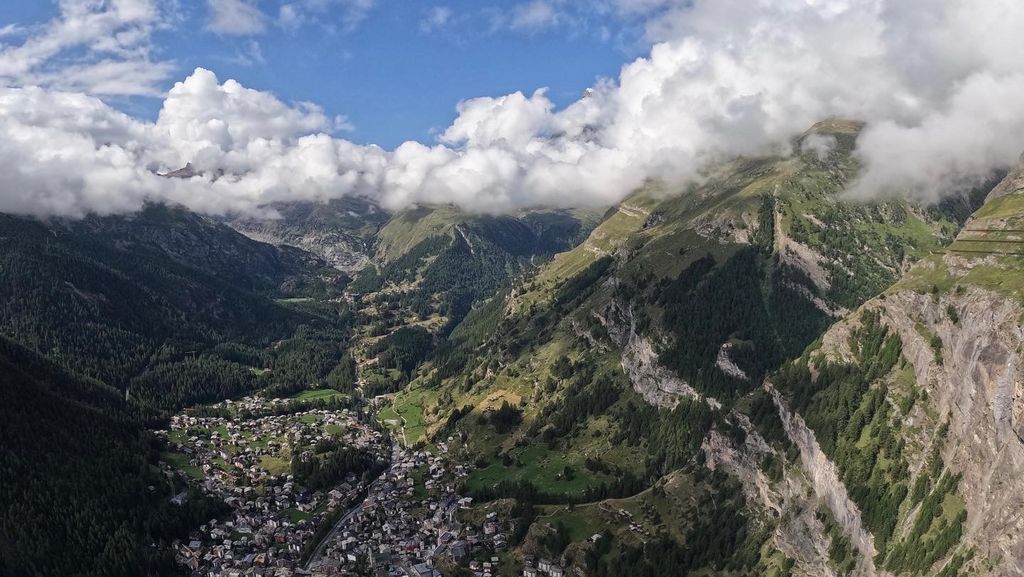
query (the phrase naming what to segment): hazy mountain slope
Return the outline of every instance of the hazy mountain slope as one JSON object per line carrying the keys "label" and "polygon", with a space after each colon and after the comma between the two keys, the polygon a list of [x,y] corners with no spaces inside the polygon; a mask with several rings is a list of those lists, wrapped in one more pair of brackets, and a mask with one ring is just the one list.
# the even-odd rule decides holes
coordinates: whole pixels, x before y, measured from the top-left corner
{"label": "hazy mountain slope", "polygon": [[476,300],[489,295],[509,279],[530,269],[556,253],[574,246],[589,232],[593,217],[586,211],[532,211],[510,216],[472,215],[447,206],[416,208],[396,213],[378,233],[374,264],[365,269],[348,288],[350,293],[375,294],[374,298],[392,301],[422,318],[436,315],[451,328],[462,319]]}
{"label": "hazy mountain slope", "polygon": [[149,205],[141,212],[125,216],[91,217],[80,220],[51,222],[49,228],[57,238],[96,251],[117,252],[151,256],[154,260],[167,259],[176,264],[195,269],[243,290],[276,296],[298,296],[328,289],[337,273],[325,270],[317,275],[318,269],[325,269],[325,263],[310,253],[286,247],[280,248],[246,238],[223,224],[185,210],[161,205]]}
{"label": "hazy mountain slope", "polygon": [[339,270],[352,274],[362,269],[373,255],[375,239],[378,230],[389,220],[390,214],[370,201],[356,197],[345,197],[324,203],[283,203],[269,207],[277,211],[280,217],[276,219],[261,219],[238,218],[229,222],[232,227],[253,239],[275,245],[296,247],[317,255]]}
{"label": "hazy mountain slope", "polygon": [[[32,220],[0,215],[0,331],[81,373],[122,388],[148,372],[170,363],[195,374],[193,390],[180,389],[171,406],[209,389],[228,391],[254,385],[251,372],[242,364],[262,366],[271,360],[259,352],[277,340],[291,337],[301,325],[332,326],[336,320],[276,303],[270,296],[295,294],[301,286],[317,295],[329,290],[331,278],[322,278],[322,262],[250,240],[224,226],[178,210],[155,207],[139,215],[45,224]],[[165,377],[146,386],[156,395],[167,393]],[[204,361],[202,354],[216,352],[221,361]]]}

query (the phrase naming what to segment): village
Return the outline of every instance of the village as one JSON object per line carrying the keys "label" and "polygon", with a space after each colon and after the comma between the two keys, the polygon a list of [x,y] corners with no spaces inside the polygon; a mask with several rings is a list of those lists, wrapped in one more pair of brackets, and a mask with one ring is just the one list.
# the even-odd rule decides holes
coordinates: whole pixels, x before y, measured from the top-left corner
{"label": "village", "polygon": [[[187,541],[176,545],[176,560],[191,577],[336,577],[352,575],[439,577],[459,564],[477,577],[497,575],[500,554],[507,549],[513,525],[492,511],[471,522],[466,520],[473,500],[457,493],[468,469],[447,459],[448,443],[440,442],[428,452],[391,443],[388,435],[360,419],[357,412],[349,408],[312,408],[289,400],[248,397],[212,405],[206,412],[173,416],[168,431],[157,431],[174,451],[165,457],[165,473],[188,479],[189,485],[231,506],[229,516],[204,523]],[[291,459],[316,458],[316,448],[332,444],[372,454],[381,465],[375,478],[350,472],[334,486],[311,490],[294,477]],[[563,576],[558,563],[526,559],[525,575]],[[188,498],[185,491],[174,498],[180,505]]]}
{"label": "village", "polygon": [[[291,472],[291,461],[296,451],[330,440],[385,458],[386,435],[362,423],[350,409],[308,408],[313,403],[247,397],[237,401],[227,401],[210,406],[208,412],[215,416],[192,416],[186,413],[172,417],[169,430],[156,432],[168,440],[173,452],[166,457],[168,474],[187,476],[190,484],[206,495],[221,499],[232,508],[230,518],[211,521],[201,526],[188,542],[177,546],[177,561],[195,575],[211,577],[240,577],[244,575],[293,576],[319,524],[335,509],[345,507],[365,491],[366,483],[350,472],[334,489],[312,491],[296,483]],[[187,492],[174,497],[180,502],[187,499]],[[299,456],[310,457],[311,450],[304,449]]]}

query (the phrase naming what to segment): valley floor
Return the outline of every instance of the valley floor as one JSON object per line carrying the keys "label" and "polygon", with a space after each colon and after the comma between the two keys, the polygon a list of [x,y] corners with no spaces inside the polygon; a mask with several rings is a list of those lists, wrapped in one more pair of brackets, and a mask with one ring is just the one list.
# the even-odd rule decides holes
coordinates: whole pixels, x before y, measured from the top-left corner
{"label": "valley floor", "polygon": [[[310,575],[320,577],[369,574],[419,577],[441,575],[437,569],[467,560],[482,575],[490,575],[500,562],[499,554],[506,549],[512,525],[495,511],[472,511],[472,499],[457,494],[456,488],[469,472],[449,459],[445,442],[425,451],[391,443],[389,435],[360,420],[359,412],[340,406],[345,397],[331,391],[308,391],[290,399],[244,398],[189,410],[172,418],[170,430],[157,432],[172,449],[164,455],[166,475],[179,475],[204,494],[223,500],[232,510],[227,517],[204,524],[175,550],[178,563],[193,574],[213,577]],[[314,476],[300,479],[298,461],[330,462],[334,451],[358,451],[374,457],[375,465],[360,471],[357,466],[335,468],[327,479]],[[174,497],[179,504],[190,497],[186,491]]]}

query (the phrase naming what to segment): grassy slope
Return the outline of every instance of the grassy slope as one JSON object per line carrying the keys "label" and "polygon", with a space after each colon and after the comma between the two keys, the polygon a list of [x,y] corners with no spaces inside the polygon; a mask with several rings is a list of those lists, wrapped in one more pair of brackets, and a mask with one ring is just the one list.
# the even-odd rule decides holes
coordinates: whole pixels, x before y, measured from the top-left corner
{"label": "grassy slope", "polygon": [[[577,335],[582,326],[602,340],[591,319],[614,295],[602,282],[587,297],[552,317],[543,313],[559,301],[561,289],[604,256],[614,257],[613,276],[630,283],[647,276],[672,279],[697,259],[709,253],[721,264],[748,243],[766,242],[778,249],[778,236],[758,239],[766,220],[791,242],[800,243],[816,254],[832,282],[823,288],[807,284],[807,289],[835,308],[857,305],[895,281],[906,262],[939,249],[951,240],[958,224],[950,217],[897,201],[861,203],[841,198],[840,193],[858,169],[850,154],[858,127],[844,122],[817,126],[813,131],[836,138],[836,149],[825,159],[809,153],[792,157],[740,160],[726,164],[703,181],[673,195],[653,188],[639,192],[605,217],[583,244],[554,258],[507,296],[476,311],[451,336],[473,359],[454,377],[440,379],[431,373],[439,363],[427,363],[413,387],[417,394],[399,395],[399,404],[423,419],[422,430],[428,439],[454,431],[444,425],[455,409],[473,408],[454,428],[466,434],[465,456],[481,465],[468,481],[471,488],[491,486],[502,480],[530,479],[549,492],[573,493],[606,477],[581,467],[584,456],[597,455],[610,464],[629,470],[641,471],[651,449],[615,441],[620,425],[614,414],[638,399],[620,372],[618,351],[596,347]],[[547,446],[538,445],[537,431],[545,426],[545,407],[559,406],[566,391],[563,385],[548,386],[555,360],[562,357],[589,362],[619,379],[620,400]],[[597,528],[615,526],[592,511],[598,505],[584,505],[571,512],[553,507],[548,512],[569,525],[574,540]],[[487,408],[509,399],[517,401],[523,412],[523,425],[508,435],[497,434],[484,418]],[[690,513],[675,511],[658,524],[685,523]],[[772,572],[785,561],[766,550],[764,561]],[[659,308],[636,297],[633,302],[647,308],[657,328]],[[566,465],[576,472],[570,482],[559,476]],[[870,430],[861,441],[872,443]],[[766,198],[773,202],[766,216]],[[389,408],[381,417],[395,417]],[[668,531],[681,539],[681,530]]]}
{"label": "grassy slope", "polygon": [[378,242],[376,257],[382,262],[389,262],[399,257],[427,238],[450,233],[454,226],[466,218],[466,214],[451,206],[428,207],[424,206],[406,210],[393,215],[377,234]]}
{"label": "grassy slope", "polygon": [[[1020,183],[1020,172],[1014,172],[995,190],[989,200],[972,217],[950,246],[929,256],[911,270],[891,291],[911,289],[921,292],[938,291],[945,292],[963,285],[975,285],[1024,302],[1024,241],[1024,232],[1013,232],[1024,230],[1024,188]],[[1018,256],[999,253],[1023,253]]]}
{"label": "grassy slope", "polygon": [[[667,195],[665,190],[651,188],[635,194],[613,211],[594,229],[587,241],[570,251],[558,255],[512,293],[503,314],[517,316],[529,315],[529,308],[543,308],[567,282],[604,255],[618,253],[618,277],[629,278],[648,272],[671,279],[691,262],[709,252],[724,261],[741,246],[729,240],[752,238],[765,194],[776,197],[784,227],[791,228],[796,221],[811,222],[838,206],[848,206],[834,197],[854,170],[847,156],[852,145],[842,139],[851,137],[856,128],[842,123],[817,128],[834,135],[841,141],[834,158],[823,161],[807,156],[785,159],[756,159],[731,162],[709,176],[707,181],[680,194]],[[589,347],[578,341],[570,328],[560,324],[545,342],[532,343],[520,358],[502,359],[506,370],[494,371],[485,379],[474,373],[471,389],[454,379],[444,382],[439,393],[424,406],[418,404],[422,396],[415,396],[418,414],[425,415],[427,436],[439,429],[450,411],[468,404],[483,411],[486,398],[511,392],[524,400],[524,428],[539,414],[539,407],[552,400],[537,389],[549,376],[551,363],[562,354],[579,355]],[[899,222],[894,222],[875,206],[849,206],[860,213],[862,234],[857,244],[866,244],[883,232],[920,252],[940,247],[942,239],[940,232],[950,227],[946,219],[932,220],[903,205]],[[576,321],[584,320],[611,295],[600,288],[592,299],[580,305],[572,314]],[[891,275],[878,281],[892,280],[896,273],[890,263],[874,264],[873,274],[882,277],[881,269]],[[492,328],[500,317],[498,307],[493,307],[485,323]],[[614,353],[607,356],[607,365],[614,371],[618,361]],[[437,400],[451,396],[451,400],[441,407]],[[829,239],[823,239],[819,245],[830,249]],[[477,366],[494,364],[485,357]],[[872,295],[863,290],[860,300]],[[485,348],[484,355],[499,353]],[[490,335],[477,335],[483,341]]]}

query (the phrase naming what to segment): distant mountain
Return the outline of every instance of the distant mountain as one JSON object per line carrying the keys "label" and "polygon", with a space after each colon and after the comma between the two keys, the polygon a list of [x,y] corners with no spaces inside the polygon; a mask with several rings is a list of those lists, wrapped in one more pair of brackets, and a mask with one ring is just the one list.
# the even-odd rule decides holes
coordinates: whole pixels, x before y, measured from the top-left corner
{"label": "distant mountain", "polygon": [[461,320],[477,300],[486,297],[511,278],[530,270],[560,252],[570,249],[587,236],[597,217],[589,211],[530,211],[508,216],[490,216],[467,213],[450,206],[423,206],[399,212],[393,215],[377,234],[375,255],[370,265],[359,274],[347,290],[357,294],[375,294],[379,298],[404,300],[405,306],[421,317],[439,316],[450,329]]}
{"label": "distant mountain", "polygon": [[275,298],[336,294],[340,289],[338,273],[316,257],[295,249],[281,249],[251,240],[221,224],[178,209],[153,206],[136,215],[46,222],[0,215],[0,332],[83,374],[121,388],[164,363],[192,358],[232,342],[255,352],[291,335],[301,326],[312,323],[334,323],[316,314],[278,303]]}
{"label": "distant mountain", "polygon": [[345,197],[324,203],[302,202],[277,204],[270,207],[279,213],[279,219],[254,219],[238,218],[228,222],[232,227],[253,239],[282,247],[288,246],[300,248],[318,256],[339,270],[352,274],[362,269],[372,256],[377,232],[390,217],[389,213],[370,201],[357,197]]}
{"label": "distant mountain", "polygon": [[[162,205],[150,205],[138,213],[124,216],[92,217],[80,220],[50,221],[49,226],[55,237],[68,242],[98,250],[110,250],[136,254],[148,254],[157,259],[169,259],[177,264],[196,269],[244,290],[275,296],[300,296],[311,291],[328,289],[322,285],[337,281],[338,275],[327,270],[327,263],[310,253],[287,246],[277,247],[248,239],[223,224],[180,208],[173,208]],[[320,278],[309,271],[324,269]]]}
{"label": "distant mountain", "polygon": [[200,174],[193,166],[191,163],[187,163],[184,167],[169,172],[161,175],[166,178],[173,178],[188,179]]}

